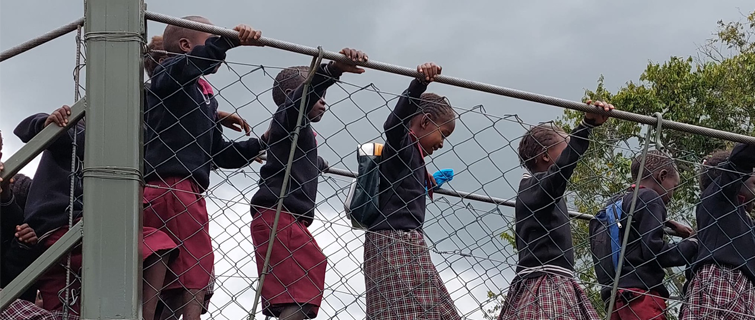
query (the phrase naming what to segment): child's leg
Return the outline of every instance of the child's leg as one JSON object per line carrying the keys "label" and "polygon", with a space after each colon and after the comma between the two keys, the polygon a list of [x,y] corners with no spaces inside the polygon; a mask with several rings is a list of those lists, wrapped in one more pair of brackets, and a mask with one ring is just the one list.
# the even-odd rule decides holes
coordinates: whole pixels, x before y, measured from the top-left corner
{"label": "child's leg", "polygon": [[168,255],[161,256],[157,255],[152,255],[144,261],[143,284],[143,306],[143,318],[151,320],[155,319],[155,310],[160,298],[160,294],[163,286],[167,269],[168,259]]}
{"label": "child's leg", "polygon": [[308,318],[307,316],[312,310],[312,306],[310,305],[299,306],[298,304],[291,304],[293,305],[286,306],[281,312],[279,319],[282,320],[303,320]]}
{"label": "child's leg", "polygon": [[204,299],[205,291],[204,289],[189,289],[184,291],[182,301],[182,307],[181,307],[184,320],[199,320],[202,311]]}

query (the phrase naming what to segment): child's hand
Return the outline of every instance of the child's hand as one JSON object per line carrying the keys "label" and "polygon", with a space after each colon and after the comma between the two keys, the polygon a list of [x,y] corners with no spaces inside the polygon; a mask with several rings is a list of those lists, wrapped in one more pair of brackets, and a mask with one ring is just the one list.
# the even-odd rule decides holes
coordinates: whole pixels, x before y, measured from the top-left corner
{"label": "child's hand", "polygon": [[[604,124],[608,120],[609,116],[602,115],[594,113],[589,113],[585,113],[584,119],[589,123],[598,126]],[[586,102],[588,105],[592,105],[596,107],[601,108],[606,111],[614,110],[614,105],[601,101],[597,101],[593,102],[591,99]]]}
{"label": "child's hand", "polygon": [[684,238],[688,238],[694,235],[695,231],[690,227],[679,223],[678,222],[669,220],[668,222],[667,220],[667,225],[673,230],[681,237]]}
{"label": "child's hand", "polygon": [[254,159],[254,161],[259,163],[261,164],[265,163],[264,162],[262,158],[262,156],[266,154],[266,150],[262,150],[260,153],[260,157],[259,155],[258,157]]}
{"label": "child's hand", "polygon": [[442,67],[435,64],[435,63],[430,62],[418,66],[417,71],[424,75],[424,79],[418,78],[420,80],[424,82],[431,82],[435,80],[435,76],[440,75],[442,70]]}
{"label": "child's hand", "polygon": [[250,46],[265,46],[257,41],[261,38],[261,31],[255,30],[251,27],[245,24],[241,24],[232,29],[239,33],[239,40],[241,45]]}
{"label": "child's hand", "polygon": [[16,231],[15,236],[19,241],[25,244],[31,245],[35,245],[38,241],[37,236],[33,229],[26,224],[21,225],[16,227]]}
{"label": "child's hand", "polygon": [[71,114],[71,107],[65,105],[60,108],[54,111],[53,113],[49,115],[44,124],[45,127],[52,123],[54,123],[60,127],[65,127],[68,123],[68,118]]}
{"label": "child's hand", "polygon": [[249,136],[251,132],[251,128],[245,119],[241,118],[238,114],[234,113],[230,113],[223,111],[217,111],[217,116],[220,120],[221,125],[228,128],[238,132],[244,131],[247,136]]}
{"label": "child's hand", "polygon": [[[345,48],[338,52],[344,55],[349,59],[355,62],[365,62],[368,60],[368,56],[364,53],[358,50],[347,48]],[[333,67],[338,69],[343,72],[348,73],[353,73],[360,74],[365,72],[365,70],[359,67],[354,64],[350,64],[334,61],[332,65]]]}

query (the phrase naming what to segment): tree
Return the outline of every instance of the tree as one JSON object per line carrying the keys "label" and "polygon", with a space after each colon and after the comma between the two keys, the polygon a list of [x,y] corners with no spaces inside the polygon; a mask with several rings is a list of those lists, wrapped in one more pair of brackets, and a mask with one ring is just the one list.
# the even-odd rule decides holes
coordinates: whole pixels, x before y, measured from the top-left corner
{"label": "tree", "polygon": [[[717,35],[700,48],[696,58],[672,57],[664,63],[649,63],[637,82],[631,81],[613,94],[605,88],[602,75],[598,80],[597,89],[586,91],[584,99],[609,101],[622,110],[645,115],[660,113],[664,119],[748,135],[755,135],[755,11],[742,22],[719,22]],[[633,157],[639,155],[640,146],[645,143],[644,126],[636,123],[614,119],[594,131],[590,149],[572,176],[569,199],[579,212],[595,214],[603,207],[608,198],[623,191],[631,184],[630,165]],[[682,178],[682,182],[669,209],[670,219],[687,222],[694,226],[694,208],[699,199],[699,188],[696,178],[701,158],[714,151],[731,147],[732,143],[707,137],[670,130],[661,130],[660,139],[664,150],[676,159]],[[591,260],[586,221],[574,220],[573,225],[577,274],[596,308],[602,313],[604,308],[599,293]],[[581,119],[583,113],[567,110],[556,122],[569,132]],[[671,280],[677,289],[670,292],[680,292],[684,278],[677,274]],[[503,239],[511,239],[511,235],[506,235]]]}

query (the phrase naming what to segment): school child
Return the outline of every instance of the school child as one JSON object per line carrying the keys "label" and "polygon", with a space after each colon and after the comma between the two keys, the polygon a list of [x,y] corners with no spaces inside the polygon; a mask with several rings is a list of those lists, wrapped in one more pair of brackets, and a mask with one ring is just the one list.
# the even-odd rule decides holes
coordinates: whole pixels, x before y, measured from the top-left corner
{"label": "school child", "polygon": [[734,319],[755,319],[755,229],[751,216],[755,202],[755,144],[738,144],[730,151],[721,151],[711,154],[703,163],[703,169],[700,176],[701,202],[696,208],[697,235],[700,245],[692,270],[691,278],[687,286],[685,302],[681,314],[681,320]]}
{"label": "school child", "polygon": [[[72,163],[73,141],[74,135],[77,142],[76,155],[78,159],[82,159],[84,152],[85,127],[83,119],[63,134],[44,151],[30,188],[24,214],[26,223],[39,235],[39,242],[43,249],[49,248],[68,231],[70,193],[74,192],[73,221],[82,220],[82,196],[83,184],[80,164],[76,163],[77,170],[71,172]],[[73,314],[78,314],[80,307],[80,284],[76,279],[80,277],[81,262],[81,248],[77,247],[71,253],[71,271],[76,275],[70,286],[66,289],[66,258],[63,259],[44,274],[38,281],[44,309],[54,311],[67,311],[58,295],[61,290],[71,290],[73,303],[70,307]],[[145,266],[144,275],[145,281],[143,295],[148,296],[155,285],[149,281],[156,274],[165,274],[164,263],[159,262],[176,246],[168,236],[158,230],[143,228],[144,238],[142,245],[142,256]],[[64,106],[49,115],[42,113],[33,115],[23,120],[13,131],[23,142],[27,142],[49,125],[66,126],[71,112],[70,107]],[[145,314],[149,315],[151,309],[146,305]],[[74,189],[70,188],[72,177]]]}
{"label": "school child", "polygon": [[[593,128],[604,123],[608,116],[591,113],[586,113],[582,122],[569,135],[553,124],[541,124],[530,129],[521,140],[518,150],[521,161],[527,170],[520,183],[515,206],[516,230],[516,243],[519,259],[516,270],[517,274],[510,287],[499,318],[503,320],[536,319],[598,319],[597,313],[574,278],[574,255],[569,216],[564,195],[569,180],[579,159],[589,147],[589,136]],[[586,102],[606,111],[611,111],[614,107],[606,102]]]}
{"label": "school child", "polygon": [[[289,320],[316,317],[322,300],[327,260],[308,228],[313,223],[318,183],[318,175],[328,167],[327,161],[318,156],[316,136],[311,124],[320,121],[326,111],[324,99],[327,88],[337,82],[343,73],[363,73],[364,69],[340,62],[332,62],[318,66],[316,71],[306,67],[292,67],[282,70],[276,77],[273,89],[273,98],[278,108],[274,114],[266,138],[268,149],[267,161],[260,170],[259,188],[251,200],[251,212],[253,216],[251,231],[258,273],[262,273],[277,206],[280,199],[288,159],[291,151],[292,135],[296,127],[302,99],[307,99],[290,173],[290,177],[270,258],[269,267],[262,289],[262,302],[263,314]],[[339,52],[354,61],[366,61],[368,57],[361,51],[345,48]],[[303,84],[309,72],[315,72],[308,91],[304,92]]]}
{"label": "school child", "polygon": [[427,87],[443,69],[434,63],[426,63],[417,67],[417,71],[425,76],[412,80],[384,124],[386,141],[382,153],[382,160],[380,164],[379,205],[380,216],[371,223],[365,237],[364,260],[364,270],[366,289],[367,319],[461,319],[452,300],[431,259],[428,247],[424,239],[423,225],[425,220],[427,195],[432,196],[432,191],[436,183],[426,169],[425,158],[443,147],[444,140],[455,130],[455,113],[446,98],[433,93],[425,93]]}
{"label": "school child", "polygon": [[[668,226],[686,239],[692,235],[692,229],[673,221],[667,220],[666,206],[673,197],[674,191],[680,182],[680,177],[673,159],[661,151],[654,150],[648,152],[641,180],[638,186],[633,185],[624,193],[611,199],[608,204],[596,217],[601,219],[608,214],[612,215],[614,225],[607,226],[616,228],[609,241],[611,255],[602,257],[600,263],[596,263],[595,269],[601,286],[601,298],[608,305],[622,241],[625,233],[629,230],[629,236],[622,266],[617,295],[611,319],[617,320],[636,319],[643,320],[648,319],[665,320],[669,292],[662,282],[665,276],[664,268],[683,266],[691,263],[697,249],[697,239],[687,239],[676,245],[670,245],[664,238],[664,226]],[[632,181],[637,181],[640,169],[641,155],[633,159],[631,166]],[[639,188],[631,227],[627,223],[627,218],[633,200],[635,188]],[[591,227],[590,240],[602,236],[595,234]]]}
{"label": "school child", "polygon": [[[170,264],[162,295],[173,294],[181,297],[181,313],[186,320],[197,320],[200,316],[214,261],[209,229],[209,219],[203,194],[209,185],[210,171],[214,168],[242,168],[259,156],[261,147],[258,139],[252,138],[245,141],[233,142],[224,140],[221,126],[217,116],[218,104],[211,86],[202,77],[216,72],[225,58],[227,50],[242,45],[256,45],[261,33],[245,25],[240,25],[233,29],[239,32],[239,38],[217,37],[207,33],[169,25],[163,33],[163,47],[170,55],[155,67],[146,97],[147,103],[145,110],[145,154],[144,225],[164,231],[179,245],[179,255]],[[210,24],[206,17],[190,16],[183,19]]]}

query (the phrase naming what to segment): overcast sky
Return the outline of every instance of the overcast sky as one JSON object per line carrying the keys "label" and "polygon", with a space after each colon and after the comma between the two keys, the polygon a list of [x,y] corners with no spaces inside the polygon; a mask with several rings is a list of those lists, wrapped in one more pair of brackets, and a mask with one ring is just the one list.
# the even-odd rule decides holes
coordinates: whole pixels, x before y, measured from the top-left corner
{"label": "overcast sky", "polygon": [[[374,60],[409,67],[428,61],[439,63],[447,75],[579,101],[586,88],[594,88],[601,73],[609,89],[614,91],[627,81],[637,79],[649,61],[662,62],[670,56],[690,56],[715,30],[717,20],[732,21],[753,10],[752,1],[647,1],[396,1],[225,1],[164,0],[148,2],[148,10],[175,16],[203,15],[217,25],[230,28],[243,22],[263,31],[263,36],[336,51],[345,46],[362,49]],[[481,104],[489,115],[464,114],[444,150],[435,157],[429,168],[452,167],[459,173],[450,188],[511,198],[522,172],[513,151],[524,129],[520,124],[500,117],[516,114],[526,123],[549,121],[561,115],[561,109],[433,83],[429,90],[447,96],[460,113]],[[513,250],[493,236],[510,227],[510,214],[484,213],[493,207],[473,202],[435,198],[426,230],[437,251],[461,250],[468,255],[434,253],[433,259],[462,311],[470,319],[481,319],[480,304],[486,304],[486,291],[504,291],[510,278]],[[251,306],[256,271],[250,253],[248,201],[254,191],[258,164],[241,171],[223,172],[213,177],[209,210],[214,222],[212,230],[218,252],[216,269],[221,281],[211,315],[217,319],[240,319]],[[73,104],[74,36],[68,35],[0,64],[0,129],[5,139],[3,152],[6,159],[23,145],[11,132],[22,119],[36,112],[49,112],[63,104]],[[377,138],[388,108],[410,80],[403,77],[370,70],[362,75],[344,75],[342,89],[329,90],[330,113],[316,127],[322,155],[335,166],[355,168],[353,152],[356,145]],[[346,319],[362,316],[364,286],[360,270],[362,233],[347,229],[337,190],[348,185],[347,178],[321,178],[319,220],[312,229],[329,258],[328,285],[322,316]],[[269,95],[271,77],[253,69],[263,64],[274,77],[277,67],[308,65],[311,58],[270,48],[238,48],[228,53],[229,67],[208,78],[219,92],[220,109],[238,112],[254,125],[256,134],[264,132],[273,105]],[[26,1],[0,2],[0,50],[4,50],[83,16],[82,1]],[[163,33],[164,24],[149,23],[149,36]],[[372,83],[382,93],[357,89]],[[37,162],[21,171],[32,175]],[[240,138],[236,133],[225,132],[230,139]]]}

